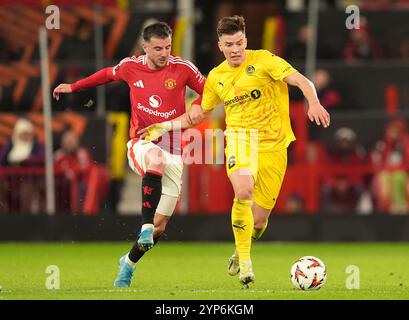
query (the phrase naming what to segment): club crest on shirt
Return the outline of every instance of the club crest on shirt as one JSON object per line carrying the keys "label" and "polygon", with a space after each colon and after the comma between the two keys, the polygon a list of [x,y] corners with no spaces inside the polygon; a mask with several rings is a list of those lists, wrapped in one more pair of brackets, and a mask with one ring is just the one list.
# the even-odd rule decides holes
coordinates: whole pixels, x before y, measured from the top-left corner
{"label": "club crest on shirt", "polygon": [[176,86],[176,80],[171,78],[170,78],[166,80],[164,84],[166,88],[166,89],[171,90],[173,90]]}
{"label": "club crest on shirt", "polygon": [[249,75],[253,74],[255,71],[255,67],[251,65],[250,65],[246,67],[246,73]]}
{"label": "club crest on shirt", "polygon": [[228,167],[229,169],[233,168],[236,164],[236,157],[234,156],[230,156],[228,159]]}
{"label": "club crest on shirt", "polygon": [[255,100],[260,98],[261,94],[260,90],[256,89],[254,90],[252,90],[250,94],[253,99]]}

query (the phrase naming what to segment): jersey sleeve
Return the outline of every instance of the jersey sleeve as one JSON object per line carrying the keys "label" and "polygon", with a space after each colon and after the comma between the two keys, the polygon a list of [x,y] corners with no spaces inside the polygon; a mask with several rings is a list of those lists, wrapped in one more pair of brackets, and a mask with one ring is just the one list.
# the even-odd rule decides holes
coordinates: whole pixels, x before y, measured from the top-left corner
{"label": "jersey sleeve", "polygon": [[186,82],[189,87],[197,93],[199,94],[199,97],[192,102],[192,104],[201,104],[205,81],[206,80],[205,78],[194,64],[189,61],[185,60],[184,60],[187,76],[187,82]]}
{"label": "jersey sleeve", "polygon": [[126,58],[122,59],[117,65],[111,68],[110,73],[111,71],[111,76],[113,80],[125,80],[125,71],[127,64],[127,62],[131,60],[130,56]]}
{"label": "jersey sleeve", "polygon": [[123,80],[124,78],[124,70],[125,68],[124,63],[130,58],[125,58],[117,65],[113,67],[108,67],[100,70],[86,78],[77,81],[70,85],[73,92],[79,91],[80,90],[89,88],[94,87],[108,83],[112,81]]}
{"label": "jersey sleeve", "polygon": [[195,65],[188,61],[186,61],[187,65],[186,64],[187,80],[187,84],[189,87],[200,95],[202,95],[204,87],[204,84],[206,79],[205,78],[197,68]]}
{"label": "jersey sleeve", "polygon": [[298,71],[290,65],[287,61],[273,54],[266,50],[262,50],[262,61],[268,74],[275,80],[282,80],[289,75],[296,72]]}
{"label": "jersey sleeve", "polygon": [[213,82],[214,84],[212,73],[210,73],[205,83],[203,94],[203,97],[201,105],[204,111],[205,110],[212,110],[218,105],[221,103],[221,100],[217,94],[214,89]]}
{"label": "jersey sleeve", "polygon": [[80,90],[89,88],[94,87],[105,84],[114,80],[112,77],[112,72],[111,68],[108,67],[100,70],[86,78],[77,81],[71,84],[71,88],[73,92],[79,91]]}

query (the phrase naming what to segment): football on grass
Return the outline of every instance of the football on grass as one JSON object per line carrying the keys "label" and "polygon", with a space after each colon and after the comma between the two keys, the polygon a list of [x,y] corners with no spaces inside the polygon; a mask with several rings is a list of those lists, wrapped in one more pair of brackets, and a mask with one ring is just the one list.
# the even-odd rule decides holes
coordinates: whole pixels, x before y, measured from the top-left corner
{"label": "football on grass", "polygon": [[306,290],[318,290],[323,286],[326,281],[327,275],[326,268],[324,264],[320,259],[313,256],[304,256],[297,260],[293,265],[290,272],[292,282],[297,289]]}

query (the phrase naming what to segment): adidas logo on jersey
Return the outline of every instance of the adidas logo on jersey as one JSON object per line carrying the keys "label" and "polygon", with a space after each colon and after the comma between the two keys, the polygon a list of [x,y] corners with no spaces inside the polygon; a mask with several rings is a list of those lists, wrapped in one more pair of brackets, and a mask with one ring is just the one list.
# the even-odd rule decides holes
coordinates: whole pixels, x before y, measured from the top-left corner
{"label": "adidas logo on jersey", "polygon": [[133,85],[140,88],[144,88],[144,84],[143,84],[142,80],[139,80],[135,82],[134,81]]}

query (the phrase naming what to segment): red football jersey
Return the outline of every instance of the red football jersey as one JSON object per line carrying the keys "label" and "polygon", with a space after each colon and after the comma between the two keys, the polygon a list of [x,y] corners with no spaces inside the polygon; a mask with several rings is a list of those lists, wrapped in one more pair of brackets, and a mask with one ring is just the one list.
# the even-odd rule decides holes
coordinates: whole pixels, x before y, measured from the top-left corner
{"label": "red football jersey", "polygon": [[[157,70],[152,70],[148,67],[146,54],[139,56],[134,56],[123,59],[117,66],[106,68],[89,77],[72,84],[72,90],[75,91],[116,80],[122,80],[126,82],[130,89],[131,112],[130,127],[130,139],[135,138],[137,131],[152,124],[174,119],[186,112],[185,98],[186,86],[188,86],[201,96],[194,102],[200,104],[205,82],[205,78],[191,62],[176,56],[170,56],[167,65],[161,69]],[[175,136],[181,136],[170,133],[170,141],[166,142],[164,138],[161,147],[173,153],[180,153],[180,141],[176,142]]]}

